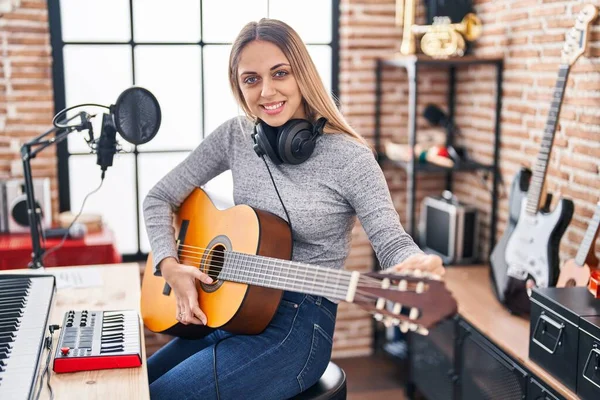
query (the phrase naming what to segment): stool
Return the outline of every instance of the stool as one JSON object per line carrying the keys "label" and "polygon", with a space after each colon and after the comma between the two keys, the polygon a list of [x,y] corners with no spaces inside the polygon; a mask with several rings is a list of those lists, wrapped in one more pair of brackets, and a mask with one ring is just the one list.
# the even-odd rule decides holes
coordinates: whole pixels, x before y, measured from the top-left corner
{"label": "stool", "polygon": [[327,368],[317,383],[312,386],[293,398],[293,400],[345,400],[347,392],[346,383],[346,374],[341,368],[332,362],[329,363]]}

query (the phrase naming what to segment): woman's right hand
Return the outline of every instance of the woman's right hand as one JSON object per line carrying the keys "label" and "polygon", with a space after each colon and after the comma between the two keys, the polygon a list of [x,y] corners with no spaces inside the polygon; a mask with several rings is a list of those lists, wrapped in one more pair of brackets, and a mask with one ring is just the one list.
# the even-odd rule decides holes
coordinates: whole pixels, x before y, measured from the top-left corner
{"label": "woman's right hand", "polygon": [[162,275],[173,291],[176,298],[177,307],[176,312],[176,319],[185,325],[191,324],[206,325],[207,317],[199,307],[197,286],[195,281],[196,279],[208,284],[214,282],[208,275],[202,272],[196,267],[180,264],[175,258],[169,257],[160,262],[159,267]]}

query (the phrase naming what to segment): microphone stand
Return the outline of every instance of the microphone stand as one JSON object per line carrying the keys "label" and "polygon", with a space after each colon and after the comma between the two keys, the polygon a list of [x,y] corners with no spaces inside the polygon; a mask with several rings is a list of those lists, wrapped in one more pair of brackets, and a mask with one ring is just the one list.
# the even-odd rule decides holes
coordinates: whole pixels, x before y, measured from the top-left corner
{"label": "microphone stand", "polygon": [[[54,127],[22,145],[21,150],[21,157],[23,164],[23,170],[25,183],[26,199],[29,223],[32,242],[32,259],[28,266],[33,269],[44,268],[43,261],[44,250],[41,245],[40,237],[43,233],[41,226],[41,208],[36,206],[33,184],[32,174],[30,161],[34,158],[43,150],[51,145],[59,143],[66,139],[68,134],[75,130],[80,131],[86,129],[92,129],[88,114],[84,112],[80,113],[66,120],[65,123],[81,116],[81,123],[77,125],[65,127]],[[49,139],[44,139],[53,132],[57,132],[55,136]]]}

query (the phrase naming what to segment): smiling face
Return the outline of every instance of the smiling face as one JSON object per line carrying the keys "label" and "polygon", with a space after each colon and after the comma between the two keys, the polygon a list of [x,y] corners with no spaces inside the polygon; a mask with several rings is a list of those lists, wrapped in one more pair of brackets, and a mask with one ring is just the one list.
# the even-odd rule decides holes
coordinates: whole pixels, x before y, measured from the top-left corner
{"label": "smiling face", "polygon": [[256,40],[247,44],[241,52],[238,67],[238,79],[243,97],[248,107],[254,115],[269,125],[278,128],[292,118],[306,118],[303,105],[301,93],[288,60],[278,46],[269,42]]}

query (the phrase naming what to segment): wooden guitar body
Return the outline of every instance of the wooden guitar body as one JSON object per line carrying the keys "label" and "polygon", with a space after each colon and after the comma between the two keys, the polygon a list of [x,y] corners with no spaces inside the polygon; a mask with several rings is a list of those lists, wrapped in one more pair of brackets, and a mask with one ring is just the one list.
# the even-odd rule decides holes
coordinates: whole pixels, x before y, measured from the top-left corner
{"label": "wooden guitar body", "polygon": [[588,227],[575,258],[568,261],[561,269],[557,287],[583,286],[587,286],[591,294],[596,298],[600,298],[600,277],[599,260],[595,253],[595,246],[596,240],[600,231],[600,202],[598,202],[594,215],[588,226]]}
{"label": "wooden guitar body", "polygon": [[[289,260],[291,255],[292,243],[291,232],[287,223],[275,215],[243,205],[236,206],[225,210],[218,210],[204,191],[197,188],[181,206],[177,214],[175,224],[179,247],[179,263],[198,267],[206,273],[212,272],[211,276],[218,275],[219,264],[222,264],[222,251],[233,251],[241,253],[266,256]],[[153,261],[151,254],[147,261],[142,284],[142,294],[141,311],[144,323],[152,331],[183,337],[198,338],[206,335],[216,328],[243,334],[257,334],[264,330],[275,314],[283,292],[279,290],[229,281],[216,280],[211,284],[198,283],[199,303],[200,307],[207,316],[207,326],[183,325],[176,320],[176,300],[173,292],[162,277],[154,275]]]}
{"label": "wooden guitar body", "polygon": [[576,263],[575,259],[570,259],[561,268],[559,277],[556,287],[572,287],[577,286],[584,287],[588,285],[590,278],[591,274],[589,266],[585,264],[581,266]]}

